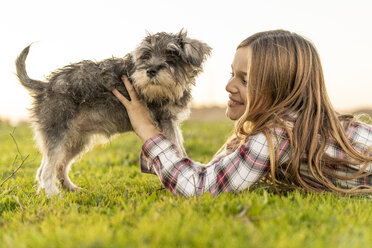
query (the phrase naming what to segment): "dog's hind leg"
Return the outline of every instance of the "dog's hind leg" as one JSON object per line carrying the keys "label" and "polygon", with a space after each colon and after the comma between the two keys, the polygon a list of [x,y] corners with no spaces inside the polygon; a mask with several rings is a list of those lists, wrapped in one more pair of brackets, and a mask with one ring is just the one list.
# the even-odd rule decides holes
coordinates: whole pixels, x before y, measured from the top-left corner
{"label": "dog's hind leg", "polygon": [[41,190],[40,189],[44,189],[47,196],[49,197],[55,195],[59,194],[59,190],[56,184],[56,173],[57,165],[60,163],[61,159],[61,154],[65,152],[59,148],[61,147],[57,146],[56,148],[52,149],[47,152],[47,156],[43,158],[43,163],[41,167],[40,167],[38,171],[37,176],[39,176],[39,192]]}
{"label": "dog's hind leg", "polygon": [[76,191],[81,189],[81,188],[75,185],[71,180],[68,175],[70,168],[74,161],[74,157],[68,155],[64,158],[63,163],[58,164],[57,173],[57,178],[61,184],[63,188],[64,188],[70,191]]}
{"label": "dog's hind leg", "polygon": [[37,171],[36,176],[36,180],[38,183],[39,185],[41,181],[41,174],[45,163],[45,159],[46,161],[44,154],[40,165],[40,166]]}
{"label": "dog's hind leg", "polygon": [[40,166],[37,171],[36,176],[36,180],[38,184],[38,193],[40,193],[41,189],[45,189],[46,194],[49,196],[58,194],[58,189],[55,184],[55,168],[54,164],[56,160],[56,153],[53,148],[47,148],[48,146],[47,144],[48,142],[46,138],[45,132],[40,131],[41,128],[39,126],[35,126],[35,139],[37,143],[42,154],[42,160]]}
{"label": "dog's hind leg", "polygon": [[75,191],[81,189],[71,182],[70,178],[68,176],[68,172],[70,167],[73,162],[74,158],[82,151],[83,147],[82,145],[77,147],[75,144],[73,151],[66,143],[60,143],[57,147],[52,150],[48,152],[48,155],[44,161],[41,168],[39,168],[38,174],[40,179],[39,183],[40,187],[45,189],[45,193],[49,196],[56,195],[60,192],[57,186],[57,181],[59,181],[62,187],[71,191]]}
{"label": "dog's hind leg", "polygon": [[64,152],[61,161],[58,165],[57,170],[57,178],[61,184],[63,188],[64,188],[70,191],[76,191],[82,188],[75,185],[71,180],[68,175],[70,169],[76,157],[80,156],[89,148],[88,143],[89,145],[89,138],[80,135],[75,133],[76,134],[70,136],[67,140],[68,140],[64,145],[65,154]]}
{"label": "dog's hind leg", "polygon": [[[47,141],[45,143],[44,149],[42,150],[43,156],[42,162],[40,167],[37,172],[36,178],[39,183],[39,190],[44,189],[48,197],[59,194],[59,190],[57,186],[57,178],[65,188],[69,188],[70,190],[79,188],[72,183],[66,174],[61,175],[61,171],[65,171],[65,169],[72,161],[73,157],[71,151],[66,143],[66,137],[56,135],[53,137],[51,135],[47,137],[52,137]],[[55,142],[51,142],[52,139]]]}
{"label": "dog's hind leg", "polygon": [[[57,178],[61,184],[63,188],[64,188],[70,191],[76,191],[81,189],[81,188],[75,185],[71,180],[68,175],[68,173],[72,163],[74,162],[72,158],[70,161],[71,162],[66,162],[62,164],[59,165],[57,171]],[[68,159],[67,157],[66,159]]]}

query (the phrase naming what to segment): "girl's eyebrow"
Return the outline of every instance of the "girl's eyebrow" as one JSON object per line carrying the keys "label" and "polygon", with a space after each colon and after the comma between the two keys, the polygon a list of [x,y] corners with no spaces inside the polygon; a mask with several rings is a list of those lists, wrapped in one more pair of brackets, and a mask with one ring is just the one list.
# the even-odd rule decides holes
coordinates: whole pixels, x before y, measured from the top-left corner
{"label": "girl's eyebrow", "polygon": [[[235,74],[242,75],[242,76],[246,76],[247,74],[247,72],[243,71],[236,71]],[[233,67],[231,64],[231,68],[233,71]]]}

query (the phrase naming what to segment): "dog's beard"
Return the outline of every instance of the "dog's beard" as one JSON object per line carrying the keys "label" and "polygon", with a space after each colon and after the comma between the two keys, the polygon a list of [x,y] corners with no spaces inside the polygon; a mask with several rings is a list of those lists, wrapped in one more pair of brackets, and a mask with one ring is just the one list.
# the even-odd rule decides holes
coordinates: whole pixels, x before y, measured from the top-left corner
{"label": "dog's beard", "polygon": [[164,70],[160,70],[154,77],[150,78],[147,75],[146,70],[137,70],[132,76],[134,80],[134,85],[138,93],[144,96],[146,102],[156,102],[160,103],[165,101],[173,103],[175,102],[183,96],[184,89],[180,83],[181,82],[176,82],[174,78],[171,74]]}

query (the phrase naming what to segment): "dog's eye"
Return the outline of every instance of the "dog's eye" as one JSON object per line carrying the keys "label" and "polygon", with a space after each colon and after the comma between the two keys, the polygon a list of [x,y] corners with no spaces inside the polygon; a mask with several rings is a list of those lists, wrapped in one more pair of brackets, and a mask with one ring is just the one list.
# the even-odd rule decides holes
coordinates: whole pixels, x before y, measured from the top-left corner
{"label": "dog's eye", "polygon": [[166,60],[166,63],[170,66],[176,65],[174,64],[176,63],[172,60]]}
{"label": "dog's eye", "polygon": [[167,56],[172,58],[173,57],[178,57],[179,55],[180,54],[176,51],[172,50],[168,50],[166,54]]}
{"label": "dog's eye", "polygon": [[148,53],[146,53],[142,55],[138,58],[142,60],[147,60],[151,58],[151,55]]}
{"label": "dog's eye", "polygon": [[178,52],[177,51],[169,50],[168,52],[167,50],[166,56],[166,60],[167,64],[172,65],[174,65],[178,62],[176,62],[179,58],[180,56]]}

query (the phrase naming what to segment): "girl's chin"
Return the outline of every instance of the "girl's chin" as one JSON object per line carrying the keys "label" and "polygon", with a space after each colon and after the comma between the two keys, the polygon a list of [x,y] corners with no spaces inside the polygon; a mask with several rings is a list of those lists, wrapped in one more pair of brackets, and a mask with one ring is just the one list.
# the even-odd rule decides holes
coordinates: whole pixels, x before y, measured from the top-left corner
{"label": "girl's chin", "polygon": [[238,109],[240,110],[234,109],[230,109],[229,106],[226,110],[226,116],[230,119],[234,121],[239,119],[243,114],[244,113],[244,109]]}

